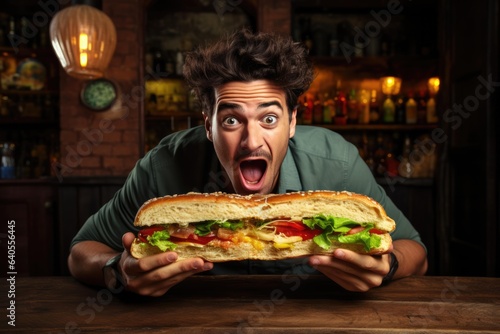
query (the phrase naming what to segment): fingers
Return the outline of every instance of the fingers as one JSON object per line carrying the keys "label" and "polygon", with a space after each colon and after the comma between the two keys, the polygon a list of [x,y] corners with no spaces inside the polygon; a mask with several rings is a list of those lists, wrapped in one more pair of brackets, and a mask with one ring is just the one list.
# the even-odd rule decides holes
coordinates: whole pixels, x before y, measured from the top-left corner
{"label": "fingers", "polygon": [[190,276],[213,268],[213,264],[200,258],[194,258],[178,261],[178,256],[176,252],[167,252],[145,257],[140,259],[136,259],[130,255],[130,248],[135,238],[134,233],[125,233],[122,238],[123,245],[126,251],[123,252],[121,262],[120,260],[122,274],[127,290],[143,295],[158,296],[165,294],[170,288]]}
{"label": "fingers", "polygon": [[160,296],[164,294],[172,287],[193,275],[213,268],[213,264],[198,258],[193,258],[180,261],[167,266],[156,269],[132,280],[129,285],[131,289],[142,295],[156,296]]}
{"label": "fingers", "polygon": [[348,250],[338,249],[330,256],[311,256],[309,260],[309,264],[346,289],[352,291],[366,291],[371,288],[380,285],[384,276],[389,270],[387,255],[382,255],[376,256],[359,254]]}

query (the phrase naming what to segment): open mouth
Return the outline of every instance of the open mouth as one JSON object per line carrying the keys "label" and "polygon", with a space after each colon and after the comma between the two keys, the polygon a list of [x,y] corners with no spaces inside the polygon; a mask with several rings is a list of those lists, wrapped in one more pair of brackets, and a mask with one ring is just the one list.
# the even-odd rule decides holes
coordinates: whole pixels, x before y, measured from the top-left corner
{"label": "open mouth", "polygon": [[264,160],[245,160],[240,163],[241,174],[246,184],[250,185],[257,185],[262,179],[266,171],[267,167],[267,162]]}

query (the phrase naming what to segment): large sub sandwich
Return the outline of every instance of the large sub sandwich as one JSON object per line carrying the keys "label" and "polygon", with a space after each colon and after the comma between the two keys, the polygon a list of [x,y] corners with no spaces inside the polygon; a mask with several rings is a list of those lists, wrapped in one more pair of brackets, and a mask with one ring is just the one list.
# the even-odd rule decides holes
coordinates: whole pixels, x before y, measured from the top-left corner
{"label": "large sub sandwich", "polygon": [[139,258],[168,251],[176,251],[179,259],[199,257],[212,262],[220,262],[245,259],[268,260],[284,259],[316,254],[331,254],[336,248],[342,248],[365,254],[380,254],[388,252],[393,242],[389,233],[395,229],[395,222],[386,213],[381,205],[367,196],[346,192],[324,191],[309,191],[283,194],[257,195],[244,196],[224,193],[193,193],[155,198],[144,203],[137,213],[134,223],[140,230],[131,248],[132,256]]}

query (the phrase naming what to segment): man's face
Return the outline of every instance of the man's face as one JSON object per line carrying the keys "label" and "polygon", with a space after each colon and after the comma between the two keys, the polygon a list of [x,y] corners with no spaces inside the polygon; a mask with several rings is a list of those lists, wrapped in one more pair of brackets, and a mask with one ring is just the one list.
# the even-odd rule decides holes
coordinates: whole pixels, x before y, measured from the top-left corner
{"label": "man's face", "polygon": [[281,164],[287,152],[289,138],[294,137],[296,121],[296,111],[294,111],[290,123],[287,107],[285,94],[282,89],[265,80],[258,80],[250,82],[231,82],[220,86],[215,89],[216,98],[213,116],[209,119],[205,114],[205,123],[208,139],[212,141],[218,157],[233,186],[233,191],[242,194],[260,193],[265,194],[272,192],[277,182]]}

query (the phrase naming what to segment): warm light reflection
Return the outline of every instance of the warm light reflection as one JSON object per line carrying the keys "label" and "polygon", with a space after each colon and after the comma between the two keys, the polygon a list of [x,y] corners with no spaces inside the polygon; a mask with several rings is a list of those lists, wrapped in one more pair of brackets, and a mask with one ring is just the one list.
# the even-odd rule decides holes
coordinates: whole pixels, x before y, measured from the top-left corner
{"label": "warm light reflection", "polygon": [[80,53],[80,63],[81,67],[86,67],[88,62],[88,57],[87,53]]}
{"label": "warm light reflection", "polygon": [[387,76],[389,77],[383,77],[380,79],[381,85],[381,89],[384,95],[395,95],[399,94],[402,80],[399,78],[391,76]]}
{"label": "warm light reflection", "polygon": [[428,88],[430,93],[435,95],[439,91],[440,83],[440,79],[437,77],[433,77],[428,80]]}
{"label": "warm light reflection", "polygon": [[79,38],[79,44],[80,50],[87,50],[88,48],[88,35],[84,33],[80,33]]}

